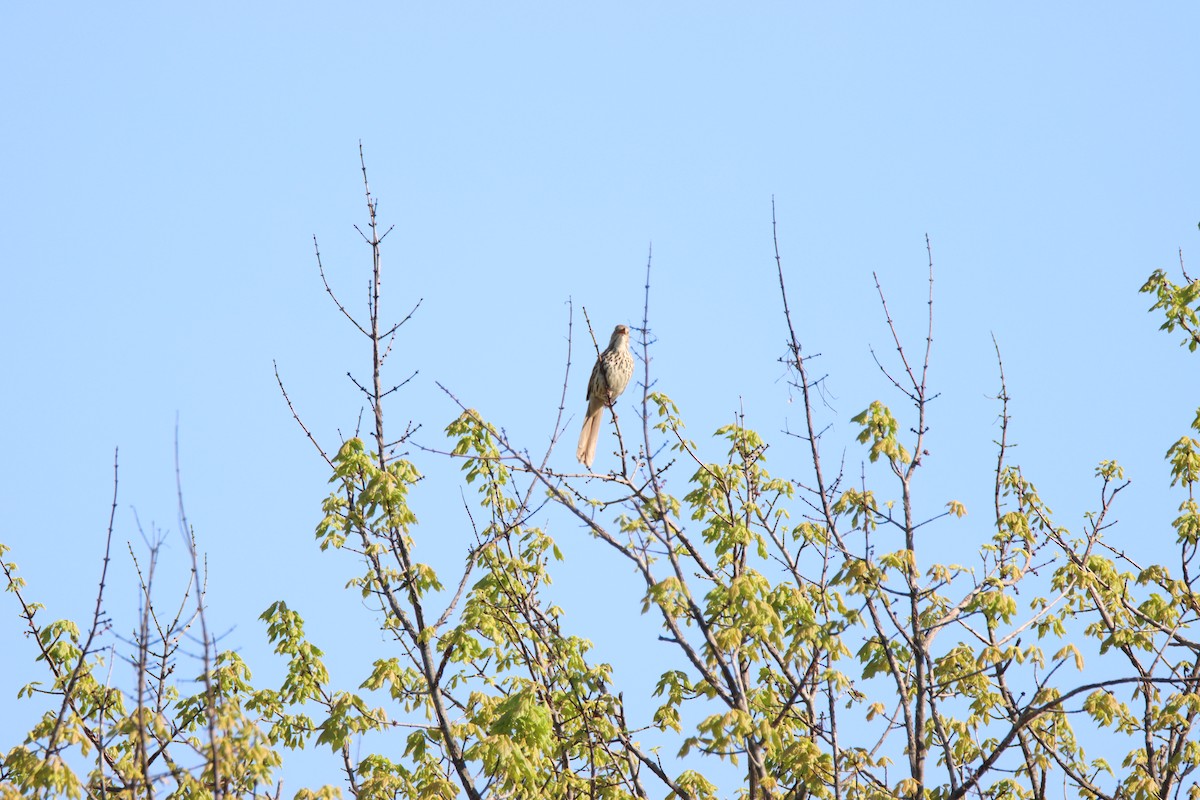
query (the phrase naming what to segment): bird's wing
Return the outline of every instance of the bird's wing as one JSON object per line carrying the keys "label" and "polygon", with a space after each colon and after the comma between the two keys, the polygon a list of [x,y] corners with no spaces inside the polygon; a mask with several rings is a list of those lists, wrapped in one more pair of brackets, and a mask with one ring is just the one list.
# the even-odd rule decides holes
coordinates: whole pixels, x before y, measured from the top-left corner
{"label": "bird's wing", "polygon": [[602,360],[598,358],[593,368],[588,382],[585,400],[590,401],[592,397],[593,387],[596,387],[602,378]]}

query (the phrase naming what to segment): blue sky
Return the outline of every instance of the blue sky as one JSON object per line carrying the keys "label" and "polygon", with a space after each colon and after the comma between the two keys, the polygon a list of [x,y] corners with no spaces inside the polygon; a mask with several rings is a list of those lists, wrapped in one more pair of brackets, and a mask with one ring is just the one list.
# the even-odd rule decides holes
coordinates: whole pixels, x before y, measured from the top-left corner
{"label": "blue sky", "polygon": [[[8,5],[0,13],[0,226],[3,450],[1,536],[49,618],[89,613],[107,518],[114,447],[122,451],[117,541],[139,541],[133,515],[170,533],[166,564],[180,570],[172,445],[177,417],[186,505],[210,564],[213,617],[265,683],[278,673],[255,617],[276,598],[298,607],[345,687],[362,681],[362,659],[380,647],[369,613],[341,587],[355,566],[317,550],[311,537],[326,489],[324,466],[289,416],[271,372],[275,360],[304,418],[330,449],[354,424],[360,403],[344,372],[364,373],[369,354],[326,299],[311,252],[317,234],[330,279],[349,303],[364,299],[369,255],[351,226],[364,220],[357,148],[362,140],[384,223],[396,225],[385,250],[385,308],[398,316],[424,300],[400,341],[395,377],[420,370],[391,411],[394,428],[413,418],[431,447],[456,410],[435,379],[534,450],[547,442],[561,389],[569,299],[602,331],[640,321],[646,254],[653,243],[651,311],[658,387],[676,399],[697,440],[745,409],[749,423],[777,442],[769,462],[783,475],[801,475],[804,452],[777,432],[800,421],[779,363],[785,341],[770,242],[772,195],[799,332],[829,377],[831,450],[859,463],[849,418],[875,398],[903,407],[869,356],[892,351],[870,273],[877,270],[900,328],[915,348],[923,335],[927,232],[935,258],[934,415],[925,487],[931,510],[954,497],[968,504],[967,532],[986,534],[998,382],[991,335],[1004,350],[1019,460],[1066,524],[1077,524],[1098,493],[1090,472],[1101,457],[1122,460],[1133,479],[1114,536],[1168,542],[1177,499],[1167,492],[1163,454],[1195,414],[1197,363],[1157,330],[1137,289],[1148,274],[1198,250],[1200,163],[1196,5],[1165,4],[681,4],[244,4]],[[558,589],[578,628],[639,681],[625,626],[637,626],[638,595],[602,604],[629,575],[573,526],[551,529],[569,555]],[[417,456],[430,479],[413,494],[434,562],[450,571],[468,541],[453,466]],[[41,677],[11,601],[0,613],[0,730],[5,748],[33,721],[36,705],[13,700],[17,685]],[[123,551],[109,601],[119,629],[137,606]],[[578,348],[568,394],[579,422],[589,357]],[[612,571],[599,586],[595,561]]]}

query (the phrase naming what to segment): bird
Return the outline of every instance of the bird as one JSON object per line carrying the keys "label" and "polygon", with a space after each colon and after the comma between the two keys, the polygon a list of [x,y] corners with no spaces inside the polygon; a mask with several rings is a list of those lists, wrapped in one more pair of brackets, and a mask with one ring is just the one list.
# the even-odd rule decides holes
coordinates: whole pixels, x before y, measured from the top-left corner
{"label": "bird", "polygon": [[599,356],[589,378],[586,398],[588,405],[577,448],[577,459],[589,469],[594,461],[604,406],[610,406],[625,389],[632,377],[634,360],[629,348],[629,327],[619,323],[614,329],[607,348]]}

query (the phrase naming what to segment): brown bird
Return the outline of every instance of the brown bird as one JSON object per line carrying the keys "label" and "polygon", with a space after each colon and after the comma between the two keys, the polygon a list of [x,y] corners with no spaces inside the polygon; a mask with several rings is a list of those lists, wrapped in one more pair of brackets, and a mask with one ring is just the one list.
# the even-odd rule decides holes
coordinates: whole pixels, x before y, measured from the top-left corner
{"label": "brown bird", "polygon": [[611,404],[624,390],[632,377],[634,360],[628,348],[630,330],[624,325],[617,325],[614,329],[608,347],[599,357],[590,376],[587,392],[588,409],[583,424],[577,449],[577,459],[590,469],[594,460],[604,407]]}

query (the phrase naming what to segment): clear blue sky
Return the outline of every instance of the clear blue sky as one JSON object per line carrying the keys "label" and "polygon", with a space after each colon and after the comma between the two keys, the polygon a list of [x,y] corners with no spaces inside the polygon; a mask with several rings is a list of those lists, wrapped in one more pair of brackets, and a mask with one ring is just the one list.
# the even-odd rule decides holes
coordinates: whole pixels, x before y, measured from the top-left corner
{"label": "clear blue sky", "polygon": [[[1200,251],[1199,7],[1187,2],[1148,4],[735,4],[421,4],[7,4],[0,14],[0,311],[2,540],[51,618],[89,613],[108,511],[113,448],[122,450],[117,542],[139,541],[133,513],[171,534],[166,569],[179,569],[172,446],[177,415],[186,503],[209,563],[213,620],[266,684],[279,674],[255,617],[276,598],[298,607],[345,688],[356,686],[381,639],[355,596],[340,589],[355,565],[317,550],[312,535],[326,490],[324,466],[287,413],[271,371],[274,358],[310,427],[332,449],[360,406],[344,372],[363,374],[369,356],[323,294],[311,250],[317,234],[331,279],[349,302],[364,299],[369,255],[351,226],[364,220],[356,144],[362,140],[384,222],[396,224],[386,251],[386,309],[398,315],[425,299],[399,343],[395,378],[420,370],[390,414],[423,423],[422,442],[433,446],[456,408],[432,383],[437,379],[533,450],[547,441],[562,385],[568,298],[586,307],[598,329],[640,321],[646,254],[653,242],[654,374],[700,439],[745,407],[749,422],[777,441],[769,463],[783,475],[801,476],[804,452],[777,433],[800,420],[779,364],[784,338],[769,234],[773,194],[800,334],[830,377],[830,448],[858,464],[849,418],[877,397],[902,409],[867,350],[891,352],[870,273],[878,271],[901,329],[916,347],[923,332],[927,232],[936,262],[935,407],[925,490],[930,509],[956,497],[972,512],[959,530],[986,535],[998,383],[991,334],[1002,346],[1013,399],[1015,454],[1065,524],[1076,525],[1097,494],[1090,472],[1100,458],[1119,458],[1134,479],[1114,536],[1167,541],[1177,499],[1167,493],[1162,453],[1184,432],[1197,404],[1197,363],[1161,333],[1136,290],[1149,272]],[[561,519],[552,530],[570,558],[558,586],[576,625],[641,686],[625,625],[647,632],[637,651],[654,653],[653,626],[638,621],[639,595],[614,596],[626,569]],[[450,572],[468,545],[453,466],[416,456],[431,479],[413,494],[431,561]],[[0,608],[0,744],[12,746],[39,708],[14,699],[17,685],[43,677],[10,598]],[[126,554],[119,549],[108,602],[120,631],[128,632],[136,605]],[[590,356],[578,349],[569,394],[578,422]]]}

